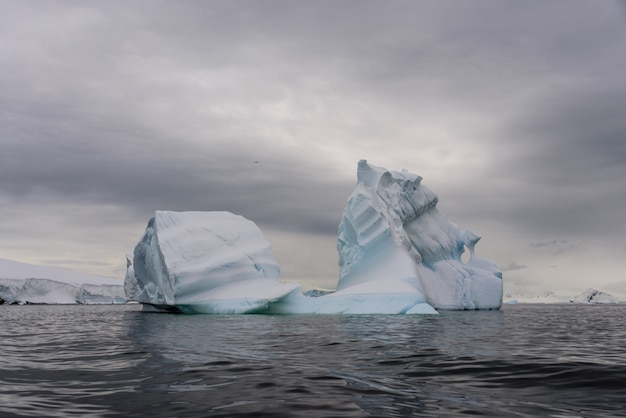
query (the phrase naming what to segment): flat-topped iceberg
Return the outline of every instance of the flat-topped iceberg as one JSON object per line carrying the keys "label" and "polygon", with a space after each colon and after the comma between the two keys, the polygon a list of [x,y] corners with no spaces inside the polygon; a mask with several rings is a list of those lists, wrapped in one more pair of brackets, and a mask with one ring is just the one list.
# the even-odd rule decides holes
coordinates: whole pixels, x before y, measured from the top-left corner
{"label": "flat-topped iceberg", "polygon": [[[231,212],[179,212],[157,211],[146,227],[144,235],[129,258],[125,286],[127,297],[159,310],[198,313],[328,313],[387,314],[437,313],[435,309],[498,309],[502,302],[502,276],[495,264],[475,255],[474,247],[480,237],[472,231],[464,231],[450,221],[436,208],[438,197],[421,183],[421,178],[406,171],[396,172],[373,166],[362,160],[358,164],[357,186],[348,200],[339,228],[338,244],[340,275],[336,291],[316,297],[304,295],[297,284],[279,282],[279,267],[271,251],[271,246],[255,223]],[[469,261],[463,263],[461,256],[467,247],[470,253]]]}
{"label": "flat-topped iceberg", "polygon": [[126,297],[121,281],[117,279],[95,276],[55,267],[33,265],[4,259],[0,259],[0,304],[99,304],[126,303]]}

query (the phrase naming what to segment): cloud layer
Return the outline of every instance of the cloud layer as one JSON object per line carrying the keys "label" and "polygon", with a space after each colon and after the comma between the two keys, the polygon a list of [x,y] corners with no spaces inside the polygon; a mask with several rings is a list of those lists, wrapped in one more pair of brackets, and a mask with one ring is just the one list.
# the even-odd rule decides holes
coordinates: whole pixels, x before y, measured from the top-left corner
{"label": "cloud layer", "polygon": [[105,275],[122,275],[125,251],[131,249],[154,210],[229,210],[255,220],[273,241],[286,278],[331,287],[336,281],[335,234],[346,199],[354,186],[357,160],[365,158],[376,165],[415,172],[440,196],[440,208],[462,227],[472,228],[484,236],[478,252],[505,267],[512,283],[530,283],[542,288],[587,287],[622,281],[625,264],[615,249],[624,245],[626,194],[626,79],[626,21],[623,2],[554,1],[508,2],[479,0],[465,3],[433,1],[330,1],[302,2],[264,1],[144,1],[128,2],[65,1],[50,3],[7,1],[0,19],[0,180],[0,257],[30,262],[50,262]]}

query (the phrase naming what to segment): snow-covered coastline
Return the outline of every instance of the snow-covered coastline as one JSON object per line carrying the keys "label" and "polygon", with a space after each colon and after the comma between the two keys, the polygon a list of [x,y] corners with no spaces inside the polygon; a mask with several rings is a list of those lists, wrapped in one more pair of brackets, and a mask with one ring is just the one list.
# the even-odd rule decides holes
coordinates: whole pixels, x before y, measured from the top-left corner
{"label": "snow-covered coastline", "polygon": [[55,267],[34,265],[0,258],[0,304],[98,304],[127,303],[122,280],[92,275]]}
{"label": "snow-covered coastline", "polygon": [[597,289],[589,288],[578,294],[563,294],[551,291],[546,291],[537,293],[530,291],[515,289],[504,292],[503,304],[596,304],[626,304],[626,298],[619,297]]}

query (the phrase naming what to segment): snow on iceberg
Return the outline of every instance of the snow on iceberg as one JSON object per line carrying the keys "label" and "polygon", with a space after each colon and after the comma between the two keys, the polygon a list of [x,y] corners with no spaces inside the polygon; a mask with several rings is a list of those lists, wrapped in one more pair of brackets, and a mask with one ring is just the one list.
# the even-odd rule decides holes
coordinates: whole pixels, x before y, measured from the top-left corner
{"label": "snow on iceberg", "polygon": [[337,291],[329,294],[317,297],[307,297],[295,292],[284,300],[279,301],[270,307],[270,312],[275,313],[375,314],[437,314],[436,310],[428,304],[415,278],[414,268],[410,259],[403,249],[393,246],[381,246],[376,253],[372,254],[372,258],[365,261],[360,269],[361,273],[360,280],[340,281]]}
{"label": "snow on iceberg", "polygon": [[436,310],[426,303],[423,295],[410,284],[399,281],[390,286],[374,282],[360,284],[321,296],[307,296],[299,292],[293,292],[285,298],[277,301],[269,306],[267,313],[292,314],[421,314],[437,314]]}
{"label": "snow on iceberg", "polygon": [[65,304],[97,304],[126,303],[126,298],[123,286],[120,280],[80,273],[69,270],[44,266],[39,266],[7,260],[0,259],[0,301],[7,304],[18,303]]}
{"label": "snow on iceberg", "polygon": [[268,305],[286,296],[298,288],[297,284],[286,284],[278,282],[279,266],[274,257],[270,245],[256,224],[244,217],[227,212],[186,212],[156,211],[155,216],[149,221],[144,234],[134,250],[132,264],[130,260],[125,282],[128,297],[156,310],[171,310],[189,313],[250,313],[267,311]]}
{"label": "snow on iceberg", "polygon": [[[358,284],[375,282],[393,287],[402,282],[408,283],[418,292],[424,295],[426,302],[436,309],[499,309],[502,302],[502,275],[494,263],[476,256],[474,248],[480,237],[472,231],[463,231],[436,208],[438,197],[421,183],[422,178],[407,171],[393,171],[371,165],[362,159],[357,166],[357,187],[349,198],[339,228],[338,244],[340,275],[337,290],[348,289]],[[465,263],[460,259],[466,246],[471,258]],[[410,266],[405,266],[408,258]]]}

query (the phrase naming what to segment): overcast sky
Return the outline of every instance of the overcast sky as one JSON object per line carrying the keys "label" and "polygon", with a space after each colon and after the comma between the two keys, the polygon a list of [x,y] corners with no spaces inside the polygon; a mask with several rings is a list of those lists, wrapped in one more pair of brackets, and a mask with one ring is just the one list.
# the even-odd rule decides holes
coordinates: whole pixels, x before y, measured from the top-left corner
{"label": "overcast sky", "polygon": [[336,234],[345,202],[355,185],[358,159],[395,170],[404,168],[423,177],[423,183],[439,195],[439,209],[462,228],[469,228],[483,236],[476,253],[495,262],[504,270],[505,288],[571,291],[593,287],[626,294],[626,3],[606,0],[501,1],[363,1],[56,1],[0,0],[0,258],[65,267],[94,274],[124,278],[126,252],[134,247],[155,210],[228,210],[256,221],[273,245],[285,280],[295,280],[307,287],[334,287],[338,278]]}

